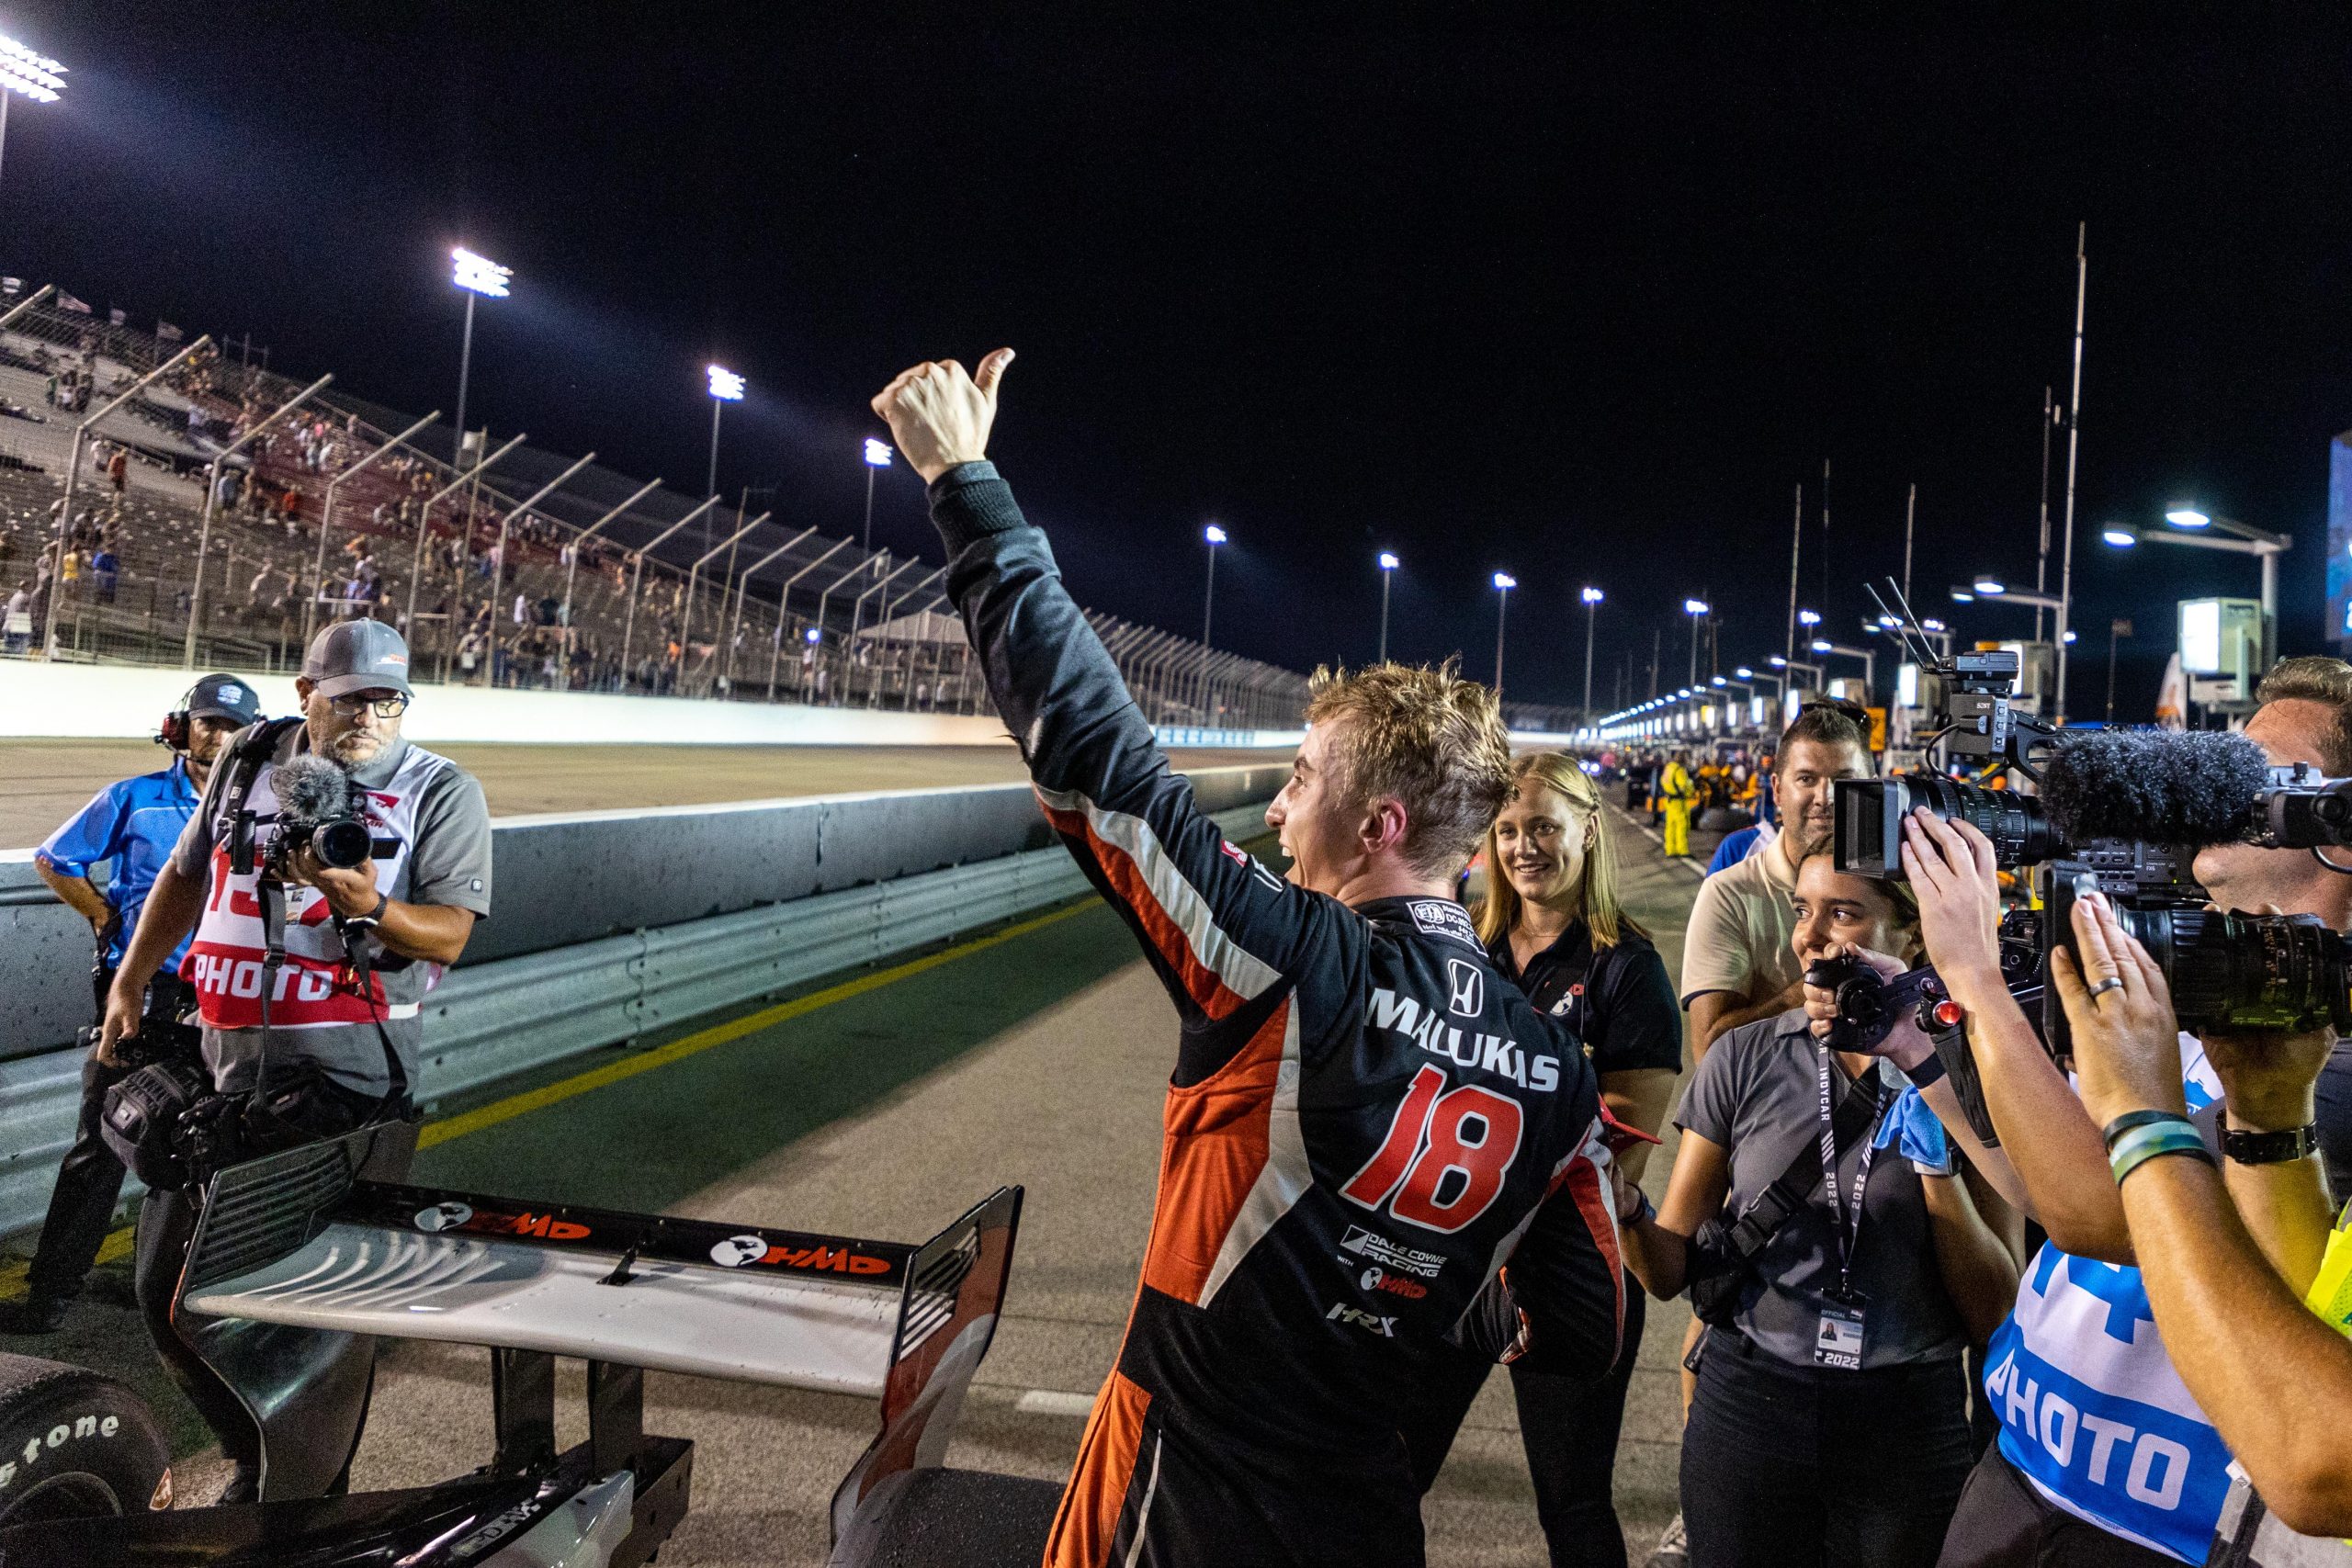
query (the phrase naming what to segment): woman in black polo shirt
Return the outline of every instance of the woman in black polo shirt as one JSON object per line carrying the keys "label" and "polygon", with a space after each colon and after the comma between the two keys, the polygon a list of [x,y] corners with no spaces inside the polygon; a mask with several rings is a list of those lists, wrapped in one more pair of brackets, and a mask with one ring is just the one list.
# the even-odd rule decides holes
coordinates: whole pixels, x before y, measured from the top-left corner
{"label": "woman in black polo shirt", "polygon": [[[1514,761],[1515,794],[1486,837],[1487,894],[1477,911],[1477,928],[1498,969],[1537,1007],[1563,1020],[1583,1043],[1615,1119],[1655,1134],[1663,1121],[1682,1057],[1681,1017],[1670,981],[1653,944],[1620,909],[1599,790],[1573,756],[1532,752]],[[1626,1559],[1611,1489],[1620,1427],[1644,1319],[1641,1297],[1628,1293],[1623,1353],[1606,1380],[1584,1384],[1511,1366],[1521,1432],[1553,1563],[1623,1568]],[[1424,1492],[1432,1482],[1491,1364],[1468,1358],[1429,1390],[1422,1419],[1405,1435]],[[1637,1181],[1646,1145],[1622,1157]]]}
{"label": "woman in black polo shirt", "polygon": [[[1707,1331],[1681,1450],[1681,1500],[1693,1568],[1928,1568],[1934,1561],[1974,1456],[1966,1421],[1962,1351],[2000,1322],[2017,1288],[2017,1262],[1978,1205],[1999,1201],[1962,1179],[1956,1158],[1932,1132],[1880,1150],[1881,1121],[1908,1111],[1877,1056],[1828,1048],[1801,1008],[1733,1030],[1701,1062],[1675,1120],[1683,1132],[1664,1207],[1623,1222],[1628,1263],[1661,1300],[1682,1292],[1702,1258],[1690,1243],[1706,1220],[1742,1216],[1757,1195],[1793,1171],[1810,1195],[1765,1241],[1734,1303],[1731,1325]],[[1803,862],[1794,893],[1796,953],[1805,963],[1862,948],[1911,963],[1918,949],[1917,908],[1907,886],[1838,873],[1826,852]],[[1820,1151],[1825,1123],[1854,1095],[1864,1095],[1858,1135],[1838,1137],[1832,1185],[1804,1156]],[[1934,1057],[1913,1071],[1932,1082]]]}

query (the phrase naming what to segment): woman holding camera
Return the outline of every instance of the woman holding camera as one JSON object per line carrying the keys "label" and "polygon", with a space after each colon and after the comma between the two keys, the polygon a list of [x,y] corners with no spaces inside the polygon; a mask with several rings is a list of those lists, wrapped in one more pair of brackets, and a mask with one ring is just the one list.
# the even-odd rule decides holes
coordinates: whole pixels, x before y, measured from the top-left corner
{"label": "woman holding camera", "polygon": [[[1598,787],[1575,757],[1531,752],[1514,761],[1515,793],[1487,833],[1483,855],[1488,890],[1477,912],[1477,930],[1497,968],[1539,1009],[1564,1020],[1585,1045],[1611,1113],[1618,1121],[1654,1134],[1663,1121],[1682,1056],[1681,1016],[1667,971],[1648,937],[1621,910]],[[1599,1383],[1581,1383],[1513,1364],[1511,1383],[1552,1563],[1624,1568],[1623,1536],[1611,1502],[1611,1480],[1626,1393],[1644,1324],[1641,1297],[1627,1296],[1623,1348],[1617,1365]],[[1465,1356],[1453,1372],[1428,1391],[1422,1419],[1406,1436],[1423,1492],[1433,1481],[1492,1363]],[[1638,1181],[1645,1145],[1620,1159]]]}
{"label": "woman holding camera", "polygon": [[[1666,1300],[1699,1283],[1708,1321],[1681,1455],[1681,1497],[1693,1568],[1835,1564],[1849,1568],[1932,1563],[1974,1458],[1966,1418],[1962,1352],[1999,1323],[2017,1287],[2017,1262],[1979,1205],[2000,1201],[1986,1189],[1973,1197],[1932,1122],[1869,1051],[1833,1047],[1831,1024],[1798,1009],[1733,1030],[1701,1062],[1676,1120],[1683,1134],[1664,1207],[1625,1221],[1628,1262],[1651,1293]],[[1794,950],[1808,967],[1830,957],[1875,954],[1907,964],[1919,950],[1917,907],[1903,884],[1838,873],[1826,852],[1803,862],[1795,891]],[[1924,1086],[1937,1070],[1916,1029],[1900,1029],[1873,1050],[1899,1055]],[[1621,1211],[1639,1196],[1621,1187]]]}

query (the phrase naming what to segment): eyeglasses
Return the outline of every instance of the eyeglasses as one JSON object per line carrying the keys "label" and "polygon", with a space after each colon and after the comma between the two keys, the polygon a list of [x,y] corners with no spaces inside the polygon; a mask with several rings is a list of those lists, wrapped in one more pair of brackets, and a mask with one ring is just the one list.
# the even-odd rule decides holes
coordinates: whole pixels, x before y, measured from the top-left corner
{"label": "eyeglasses", "polygon": [[377,716],[389,719],[401,716],[411,699],[401,694],[372,698],[362,694],[329,699],[329,705],[335,713],[345,717],[356,717],[363,709],[371,708]]}

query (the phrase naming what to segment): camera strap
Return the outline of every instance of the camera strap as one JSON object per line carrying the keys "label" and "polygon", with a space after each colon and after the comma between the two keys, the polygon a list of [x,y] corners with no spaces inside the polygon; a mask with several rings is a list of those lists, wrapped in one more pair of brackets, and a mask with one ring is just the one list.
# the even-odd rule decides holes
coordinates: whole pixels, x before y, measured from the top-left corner
{"label": "camera strap", "polygon": [[284,886],[271,878],[262,878],[255,886],[262,912],[265,945],[259,998],[260,1039],[257,1054],[254,1093],[257,1100],[266,1103],[271,1042],[271,1003],[285,960],[284,931]]}
{"label": "camera strap", "polygon": [[[1807,1204],[1822,1179],[1813,1145],[1800,1147],[1782,1174],[1754,1198],[1724,1231],[1725,1241],[1743,1261],[1758,1257],[1783,1224]],[[1831,1122],[1838,1146],[1846,1146],[1863,1134],[1876,1119],[1877,1105],[1860,1090],[1849,1094],[1837,1107]]]}
{"label": "camera strap", "polygon": [[1858,1082],[1849,1092],[1847,1104],[1866,1103],[1869,1113],[1853,1184],[1851,1226],[1848,1225],[1841,1183],[1836,1168],[1839,1143],[1832,1110],[1830,1053],[1826,1043],[1816,1043],[1819,1120],[1821,1130],[1817,1145],[1824,1185],[1826,1189],[1839,1262],[1838,1301],[1849,1303],[1856,1300],[1850,1278],[1862,1222],[1867,1187],[1877,1143],[1871,1135],[1883,1110],[1875,1076],[1868,1091]]}

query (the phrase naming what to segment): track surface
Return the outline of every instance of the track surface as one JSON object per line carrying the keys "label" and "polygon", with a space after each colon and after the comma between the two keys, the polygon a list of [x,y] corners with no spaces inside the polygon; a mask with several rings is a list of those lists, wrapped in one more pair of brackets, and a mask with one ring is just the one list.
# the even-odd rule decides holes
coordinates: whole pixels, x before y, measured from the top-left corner
{"label": "track surface", "polygon": [[[481,779],[493,815],[711,803],[869,790],[951,786],[1025,780],[1020,757],[1009,741],[998,747],[884,747],[583,745],[572,746],[465,744],[436,748]],[[167,753],[147,741],[0,741],[0,849],[35,846],[108,782],[163,767]],[[1288,761],[1281,751],[1194,750],[1170,753],[1179,769]]]}
{"label": "track surface", "polygon": [[[627,1080],[567,1095],[564,1081],[629,1053],[616,1049],[467,1102],[436,1108],[418,1179],[516,1195],[920,1240],[1001,1182],[1023,1183],[1028,1194],[1006,1315],[960,1428],[950,1462],[1059,1480],[1074,1457],[1086,1404],[1111,1363],[1133,1292],[1148,1222],[1176,1016],[1115,916],[1086,899],[868,988],[817,1006]],[[658,1374],[648,1375],[650,1428],[696,1439],[695,1507],[662,1557],[664,1564],[821,1563],[830,1490],[875,1430],[867,1402]],[[362,1488],[421,1484],[481,1463],[490,1450],[486,1351],[409,1343],[390,1348],[355,1479]],[[1480,1398],[1425,1509],[1432,1565],[1540,1564],[1545,1561],[1506,1381],[1497,1377]],[[1674,1507],[1679,1424],[1674,1370],[1681,1313],[1657,1307],[1634,1384],[1616,1482],[1628,1541],[1639,1563]],[[1628,905],[1679,972],[1681,931],[1698,878],[1619,817]],[[128,1313],[88,1301],[59,1337],[8,1346],[123,1371],[155,1392],[151,1358]],[[224,1472],[183,1409],[175,1411],[187,1459],[179,1468],[183,1498],[209,1498]],[[585,1435],[576,1366],[564,1388],[566,1442]],[[1645,1181],[1660,1194],[1672,1159],[1671,1130]],[[652,1045],[725,1022],[708,1018]]]}

